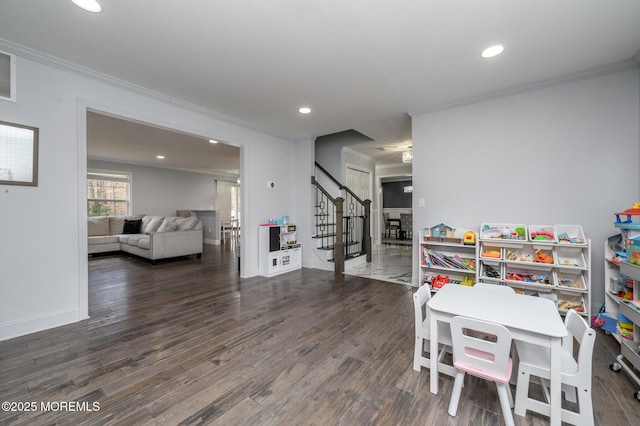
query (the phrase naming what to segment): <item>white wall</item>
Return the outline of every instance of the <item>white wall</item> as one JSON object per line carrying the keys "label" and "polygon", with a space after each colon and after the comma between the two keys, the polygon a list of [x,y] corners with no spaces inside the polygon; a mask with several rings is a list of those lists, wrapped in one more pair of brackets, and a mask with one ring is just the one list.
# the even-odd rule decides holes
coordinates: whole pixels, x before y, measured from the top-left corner
{"label": "white wall", "polygon": [[196,209],[200,210],[213,209],[215,204],[215,176],[207,174],[121,163],[93,160],[88,160],[88,168],[102,170],[123,171],[130,172],[132,176],[132,214],[146,214],[168,216],[176,216],[176,210],[185,210]]}
{"label": "white wall", "polygon": [[[0,186],[0,237],[2,241],[0,248],[0,340],[87,318],[86,177],[86,110],[90,109],[206,137],[211,137],[240,146],[241,153],[243,212],[242,276],[252,276],[258,273],[258,225],[270,216],[295,215],[293,157],[294,143],[258,130],[240,125],[230,119],[155,95],[125,83],[119,83],[91,75],[60,61],[53,60],[0,39],[0,49],[17,54],[17,103],[0,101],[0,116],[2,120],[38,127],[40,131],[39,182],[38,187]],[[277,189],[267,191],[264,184],[268,180],[278,182]]]}
{"label": "white wall", "polygon": [[[615,234],[613,213],[629,207],[640,198],[639,70],[633,69],[430,113],[415,115],[412,120],[413,148],[413,193],[414,227],[419,228],[442,221],[457,227],[477,229],[482,222],[540,224],[580,224],[592,242],[592,305],[596,313],[604,299],[603,244],[607,236]],[[417,284],[417,248],[414,252],[414,284]],[[420,198],[426,200],[426,208],[418,207]]]}

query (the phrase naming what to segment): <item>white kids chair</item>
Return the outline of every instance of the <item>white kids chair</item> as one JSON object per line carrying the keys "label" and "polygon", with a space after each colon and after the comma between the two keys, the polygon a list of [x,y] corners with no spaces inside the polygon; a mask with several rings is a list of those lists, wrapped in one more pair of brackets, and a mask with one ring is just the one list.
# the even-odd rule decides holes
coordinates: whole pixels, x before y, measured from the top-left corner
{"label": "white kids chair", "polygon": [[[429,285],[423,285],[413,294],[415,317],[415,342],[413,370],[420,371],[422,367],[430,368],[430,358],[425,357],[423,352],[428,352],[430,343],[430,309],[426,304],[431,298],[431,291]],[[446,353],[451,353],[451,334],[448,324],[440,322],[438,324],[438,340],[439,344],[438,363],[439,361],[438,371],[453,377],[455,374],[455,369],[450,365],[445,364],[442,362]]]}
{"label": "white kids chair", "polygon": [[[572,402],[578,402],[579,412],[575,412],[564,408],[561,409],[561,421],[577,425],[594,425],[591,389],[592,367],[592,358],[595,339],[595,332],[580,315],[573,310],[569,310],[566,315],[565,322],[568,334],[562,341],[562,353],[561,372],[562,390],[566,400]],[[525,416],[527,409],[550,417],[549,394],[550,362],[550,353],[548,348],[522,342],[516,340],[516,346],[520,362],[519,364],[514,413],[520,416]],[[546,399],[546,403],[529,397],[529,384],[532,376],[539,376]],[[574,339],[580,345],[576,360],[574,356]]]}
{"label": "white kids chair", "polygon": [[509,385],[512,368],[512,361],[509,357],[512,339],[511,334],[507,328],[502,325],[473,319],[461,316],[452,317],[450,326],[453,345],[453,362],[457,372],[454,383],[448,410],[449,415],[456,417],[460,397],[466,372],[477,377],[495,382],[505,422],[507,426],[515,425],[511,409],[513,405],[513,399]]}

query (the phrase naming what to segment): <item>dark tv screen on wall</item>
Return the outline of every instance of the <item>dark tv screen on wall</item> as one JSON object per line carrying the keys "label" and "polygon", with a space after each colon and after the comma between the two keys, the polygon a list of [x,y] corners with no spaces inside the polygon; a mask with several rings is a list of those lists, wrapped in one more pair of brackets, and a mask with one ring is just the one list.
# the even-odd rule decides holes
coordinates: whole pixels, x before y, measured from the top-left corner
{"label": "dark tv screen on wall", "polygon": [[398,181],[396,182],[386,182],[382,183],[383,201],[383,208],[412,208],[412,192],[405,192],[405,187],[408,187],[412,185],[412,181]]}

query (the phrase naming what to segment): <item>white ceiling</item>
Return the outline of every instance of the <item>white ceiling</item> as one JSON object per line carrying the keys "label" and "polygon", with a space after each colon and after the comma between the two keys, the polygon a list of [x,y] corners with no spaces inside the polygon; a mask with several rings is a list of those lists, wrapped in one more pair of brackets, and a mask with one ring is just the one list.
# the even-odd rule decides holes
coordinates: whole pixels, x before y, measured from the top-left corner
{"label": "white ceiling", "polygon": [[[208,139],[171,131],[109,116],[88,112],[87,117],[87,152],[90,159],[120,162],[220,175],[230,177],[238,177],[240,172],[240,157],[239,148],[223,143],[211,144]],[[165,159],[158,159],[157,155],[163,155]]]}
{"label": "white ceiling", "polygon": [[[406,146],[412,142],[409,113],[423,111],[628,61],[640,50],[640,0],[393,0],[262,0],[215,1],[101,0],[104,10],[96,15],[79,9],[69,0],[0,1],[0,38],[179,99],[292,140],[353,129],[373,139],[380,146],[350,147],[389,156],[378,148],[389,145]],[[494,43],[504,43],[505,53],[490,60],[480,58],[480,50]],[[303,105],[311,107],[314,112],[304,117],[296,111]]]}

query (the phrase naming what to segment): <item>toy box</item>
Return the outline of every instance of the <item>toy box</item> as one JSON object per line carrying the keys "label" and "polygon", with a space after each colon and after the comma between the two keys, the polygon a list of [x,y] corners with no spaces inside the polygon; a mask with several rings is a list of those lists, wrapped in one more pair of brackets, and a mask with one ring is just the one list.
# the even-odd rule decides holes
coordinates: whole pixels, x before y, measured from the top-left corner
{"label": "toy box", "polygon": [[640,266],[640,238],[634,238],[632,239],[628,239],[625,241],[626,245],[626,253],[628,262],[637,266]]}

